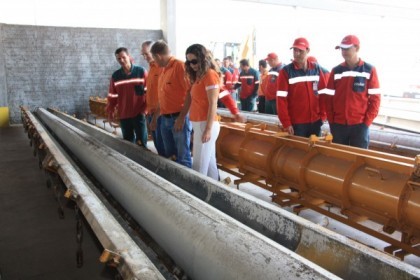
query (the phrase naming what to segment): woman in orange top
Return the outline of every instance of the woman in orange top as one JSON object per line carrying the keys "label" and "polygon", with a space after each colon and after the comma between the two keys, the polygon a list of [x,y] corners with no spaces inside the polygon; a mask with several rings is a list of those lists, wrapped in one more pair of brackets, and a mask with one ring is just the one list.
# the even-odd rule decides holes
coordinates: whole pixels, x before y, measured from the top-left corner
{"label": "woman in orange top", "polygon": [[186,72],[192,87],[186,97],[184,106],[180,116],[185,117],[190,110],[190,119],[192,123],[194,132],[193,147],[193,161],[192,168],[197,171],[210,177],[217,180],[219,176],[216,163],[215,152],[215,144],[220,130],[220,126],[217,120],[217,101],[219,98],[238,120],[242,118],[239,114],[235,102],[228,91],[223,89],[223,84],[221,80],[221,73],[210,52],[203,46],[199,44],[195,44],[186,49]]}

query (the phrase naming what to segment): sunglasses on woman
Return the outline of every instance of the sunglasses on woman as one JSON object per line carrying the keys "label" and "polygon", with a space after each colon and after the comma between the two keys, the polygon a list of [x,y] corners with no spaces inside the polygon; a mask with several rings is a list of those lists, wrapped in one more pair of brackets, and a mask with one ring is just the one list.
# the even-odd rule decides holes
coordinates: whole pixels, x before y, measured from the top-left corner
{"label": "sunglasses on woman", "polygon": [[186,63],[190,65],[192,64],[195,65],[199,62],[198,61],[197,59],[193,59],[191,60],[186,60]]}

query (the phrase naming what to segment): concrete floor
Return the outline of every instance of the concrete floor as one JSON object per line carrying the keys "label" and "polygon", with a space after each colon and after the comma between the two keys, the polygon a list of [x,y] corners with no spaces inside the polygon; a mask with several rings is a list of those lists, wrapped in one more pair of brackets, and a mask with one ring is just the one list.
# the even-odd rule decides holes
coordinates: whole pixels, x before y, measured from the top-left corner
{"label": "concrete floor", "polygon": [[77,244],[76,239],[76,222],[74,212],[70,202],[64,210],[65,218],[60,220],[57,212],[58,205],[54,198],[52,190],[46,187],[46,178],[43,173],[38,167],[38,159],[34,157],[32,149],[22,127],[12,127],[8,128],[0,128],[0,279],[44,280],[55,279],[114,279],[115,273],[98,261],[102,248],[85,223],[82,247],[84,263],[81,268],[77,268],[76,257]]}

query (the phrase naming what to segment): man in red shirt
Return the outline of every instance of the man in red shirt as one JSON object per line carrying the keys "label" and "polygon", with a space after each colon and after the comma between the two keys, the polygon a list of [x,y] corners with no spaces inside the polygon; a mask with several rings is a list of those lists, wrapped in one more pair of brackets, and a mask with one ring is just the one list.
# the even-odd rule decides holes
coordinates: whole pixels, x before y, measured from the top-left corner
{"label": "man in red shirt", "polygon": [[292,135],[307,137],[313,134],[319,135],[321,130],[322,120],[325,116],[323,103],[319,101],[318,93],[318,89],[324,89],[326,84],[325,76],[319,65],[308,61],[307,59],[310,49],[309,42],[304,38],[297,38],[292,45],[294,61],[283,68],[280,72],[278,80],[277,103],[277,113],[285,131]]}
{"label": "man in red shirt", "polygon": [[223,66],[227,69],[228,69],[231,74],[232,85],[232,89],[230,90],[232,94],[232,97],[237,101],[239,97],[238,94],[239,94],[237,89],[234,88],[234,87],[238,81],[240,73],[238,68],[235,67],[232,56],[228,56],[223,59]]}
{"label": "man in red shirt", "polygon": [[235,86],[236,89],[240,87],[240,92],[241,110],[246,111],[253,111],[255,106],[256,100],[258,93],[259,83],[259,79],[257,71],[253,68],[251,68],[247,59],[242,59],[240,62],[241,73],[240,73],[238,82]]}
{"label": "man in red shirt", "polygon": [[[233,80],[233,75],[222,63],[219,59],[215,59],[215,61],[219,67],[222,75],[222,79],[224,87],[224,89],[228,91],[231,94],[233,91],[233,85],[234,87]],[[218,107],[221,108],[225,108],[225,106],[221,100],[219,98],[218,103]]]}
{"label": "man in red shirt", "polygon": [[333,137],[333,142],[363,148],[368,148],[369,142],[369,127],[377,115],[379,110],[380,102],[380,88],[377,73],[375,67],[361,60],[358,56],[358,52],[360,48],[360,40],[354,35],[347,35],[335,49],[341,49],[342,55],[345,61],[339,65],[332,69],[327,87],[323,92],[326,96],[326,110],[328,119]]}
{"label": "man in red shirt", "polygon": [[260,87],[264,87],[263,89],[265,93],[265,113],[270,114],[277,115],[276,104],[277,82],[280,70],[286,65],[281,63],[276,53],[269,53],[265,59],[271,68],[268,73],[267,81]]}
{"label": "man in red shirt", "polygon": [[145,147],[147,147],[147,130],[145,117],[146,109],[146,105],[145,88],[147,73],[143,67],[132,64],[127,48],[118,48],[115,52],[115,56],[121,68],[113,73],[110,83],[108,97],[107,96],[108,102],[107,107],[108,119],[110,122],[114,120],[114,114],[116,106],[118,105],[118,112],[120,120],[120,125],[124,139],[133,142],[140,143]]}

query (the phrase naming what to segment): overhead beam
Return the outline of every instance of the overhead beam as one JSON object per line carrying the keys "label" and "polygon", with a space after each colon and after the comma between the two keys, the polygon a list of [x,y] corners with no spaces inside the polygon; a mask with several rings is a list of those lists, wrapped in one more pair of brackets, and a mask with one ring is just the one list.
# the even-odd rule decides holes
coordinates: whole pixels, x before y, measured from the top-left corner
{"label": "overhead beam", "polygon": [[419,20],[420,6],[418,3],[414,4],[406,5],[399,4],[398,1],[383,1],[379,2],[371,1],[345,0],[320,0],[316,1],[308,0],[230,0],[237,2],[251,2],[263,4],[267,4],[285,6],[298,7],[318,10],[322,10],[335,12],[350,13],[358,15],[367,15],[383,17],[393,17]]}

